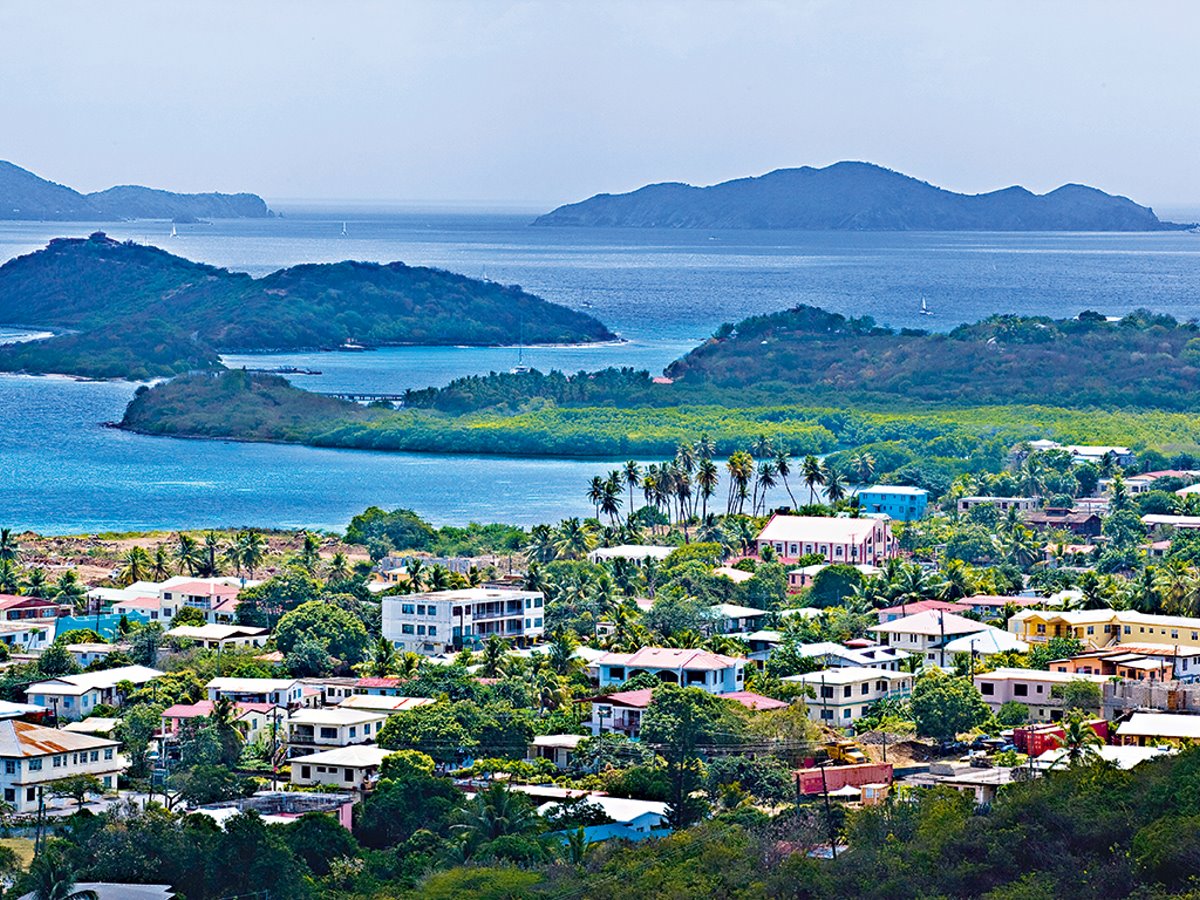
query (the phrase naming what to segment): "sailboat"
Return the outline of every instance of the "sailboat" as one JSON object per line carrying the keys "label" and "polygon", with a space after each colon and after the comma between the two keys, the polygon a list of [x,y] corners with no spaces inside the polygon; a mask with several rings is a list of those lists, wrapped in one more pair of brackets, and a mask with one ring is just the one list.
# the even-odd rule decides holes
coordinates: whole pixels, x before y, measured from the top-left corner
{"label": "sailboat", "polygon": [[347,223],[343,220],[341,231],[341,236],[348,236]]}
{"label": "sailboat", "polygon": [[923,296],[920,305],[919,314],[927,316],[933,316],[934,312],[928,308],[926,300]]}
{"label": "sailboat", "polygon": [[173,222],[171,229],[170,238],[174,238],[178,237],[177,229]]}
{"label": "sailboat", "polygon": [[521,319],[519,326],[518,358],[517,363],[514,367],[510,369],[510,374],[518,375],[519,374],[526,374],[532,372],[532,368],[523,362],[523,319]]}

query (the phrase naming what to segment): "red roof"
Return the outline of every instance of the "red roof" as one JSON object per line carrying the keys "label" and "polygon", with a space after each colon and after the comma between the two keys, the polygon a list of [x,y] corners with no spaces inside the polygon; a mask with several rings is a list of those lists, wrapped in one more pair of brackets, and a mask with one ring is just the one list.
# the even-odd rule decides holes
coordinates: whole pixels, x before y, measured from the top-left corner
{"label": "red roof", "polygon": [[723,699],[736,701],[751,710],[770,710],[786,708],[790,705],[786,702],[778,700],[751,692],[743,691],[717,695]]}
{"label": "red roof", "polygon": [[880,609],[876,613],[894,615],[911,615],[926,611],[935,610],[954,612],[960,612],[962,608],[959,604],[935,600],[923,600]]}
{"label": "red roof", "polygon": [[50,606],[58,606],[51,601],[36,597],[30,596],[22,596],[6,594],[0,594],[0,609],[6,609],[21,605]]}
{"label": "red roof", "polygon": [[356,687],[373,688],[392,688],[397,687],[402,683],[403,679],[392,677],[362,677],[356,683]]}
{"label": "red roof", "polygon": [[[208,700],[202,700],[192,704],[176,704],[163,711],[162,716],[165,718],[180,719],[199,718],[211,715],[215,702]],[[250,712],[269,713],[276,705],[269,703],[237,702],[233,705],[239,714]]]}
{"label": "red roof", "polygon": [[225,596],[236,595],[239,591],[238,586],[222,584],[212,584],[202,581],[195,581],[174,585],[168,589],[173,593],[182,593],[191,595],[210,596],[220,595]]}

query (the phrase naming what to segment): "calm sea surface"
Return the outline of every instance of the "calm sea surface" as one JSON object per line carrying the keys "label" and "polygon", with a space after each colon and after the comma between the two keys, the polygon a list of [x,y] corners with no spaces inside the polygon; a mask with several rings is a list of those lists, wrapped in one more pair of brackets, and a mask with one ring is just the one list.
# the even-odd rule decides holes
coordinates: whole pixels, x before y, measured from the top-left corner
{"label": "calm sea surface", "polygon": [[[548,299],[592,313],[627,339],[623,345],[581,348],[525,348],[525,363],[571,371],[623,364],[658,371],[726,321],[806,302],[895,325],[943,329],[997,312],[1073,315],[1086,308],[1114,315],[1143,306],[1185,318],[1200,317],[1200,236],[1192,234],[887,234],[565,229],[529,228],[527,215],[326,213],[287,209],[284,218],[182,226],[173,240],[167,223],[115,223],[101,228],[115,238],[152,242],[183,256],[259,275],[297,262],[360,259],[430,265],[522,286]],[[54,378],[0,377],[0,524],[50,533],[235,524],[340,528],[365,505],[409,506],[435,522],[506,521],[528,524],[589,512],[583,489],[592,475],[608,471],[612,463],[389,454],[141,437],[101,427],[119,417],[133,390],[129,384],[78,383]],[[349,354],[285,354],[228,358],[229,365],[298,366],[323,373],[293,378],[306,389],[387,392],[446,382],[459,375],[509,369],[516,361],[516,349],[406,348]],[[95,225],[0,223],[0,261],[38,249],[52,237],[86,235]],[[15,329],[0,324],[0,341],[12,339]],[[917,315],[923,297],[936,315]]]}

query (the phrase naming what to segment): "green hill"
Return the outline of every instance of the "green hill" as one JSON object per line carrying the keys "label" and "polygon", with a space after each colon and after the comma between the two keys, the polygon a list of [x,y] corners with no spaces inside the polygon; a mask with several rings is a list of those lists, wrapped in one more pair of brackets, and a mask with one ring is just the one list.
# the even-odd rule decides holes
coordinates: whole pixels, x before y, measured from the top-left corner
{"label": "green hill", "polygon": [[[429,268],[358,262],[295,266],[259,279],[181,258],[154,247],[117,242],[98,232],[86,239],[55,239],[43,250],[12,260],[0,268],[0,323],[80,332],[22,345],[0,346],[0,371],[58,372],[96,377],[166,375],[217,365],[217,353],[333,348],[352,340],[370,346],[405,344],[495,345],[517,343],[582,343],[614,339],[614,335],[593,317],[544,300],[520,289]],[[95,349],[102,350],[103,361],[91,358]]]}

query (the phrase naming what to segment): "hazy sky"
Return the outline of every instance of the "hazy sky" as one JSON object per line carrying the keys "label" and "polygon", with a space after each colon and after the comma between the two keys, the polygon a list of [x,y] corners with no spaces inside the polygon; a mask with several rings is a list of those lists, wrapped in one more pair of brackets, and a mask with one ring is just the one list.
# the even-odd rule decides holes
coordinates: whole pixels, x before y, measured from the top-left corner
{"label": "hazy sky", "polygon": [[782,167],[857,159],[875,161],[953,189],[974,192],[1020,183],[1040,192],[1068,181],[1089,183],[1163,209],[1200,203],[1200,2],[1177,2],[820,2],[505,2],[304,0],[170,3],[5,1],[0,7],[0,156],[84,191],[132,181],[177,190],[248,190],[280,198],[344,198],[542,207],[667,179],[705,184]]}

